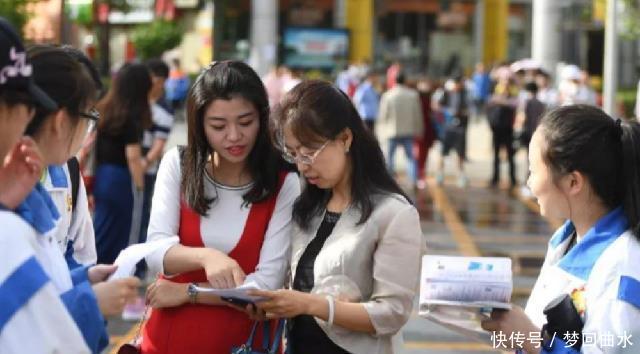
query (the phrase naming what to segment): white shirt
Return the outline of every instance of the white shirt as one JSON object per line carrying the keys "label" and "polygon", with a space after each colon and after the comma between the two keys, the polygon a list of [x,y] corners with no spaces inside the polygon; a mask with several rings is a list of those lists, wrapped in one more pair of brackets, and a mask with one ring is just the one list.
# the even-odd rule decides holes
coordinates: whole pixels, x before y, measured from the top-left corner
{"label": "white shirt", "polygon": [[83,179],[79,177],[79,183],[75,211],[72,207],[72,185],[67,164],[59,166],[49,166],[46,171],[42,184],[50,195],[55,204],[60,216],[54,234],[59,248],[64,256],[69,242],[73,242],[73,257],[76,262],[83,265],[92,265],[96,263],[97,259],[97,255],[95,243],[95,237],[91,215],[88,206],[87,194],[84,184]]}
{"label": "white shirt", "polygon": [[[573,294],[573,301],[584,320],[583,336],[595,337],[595,343],[589,345],[583,344],[581,353],[629,353],[636,352],[640,337],[640,268],[640,243],[627,228],[627,223],[620,207],[599,220],[594,227],[567,253],[574,227],[568,222],[557,231],[551,240],[545,261],[527,304],[525,311],[534,324],[540,327],[547,322],[543,312],[547,304],[560,295],[565,294]],[[621,336],[630,335],[634,346],[624,348],[617,344]],[[612,346],[607,345],[605,338],[613,335],[614,341]]]}
{"label": "white shirt", "polygon": [[[153,124],[152,128],[144,131],[142,145],[143,153],[146,153],[153,146],[153,142],[157,139],[167,140],[174,123],[174,119],[173,115],[169,114],[166,110],[156,103],[151,103],[151,113]],[[151,163],[146,171],[146,174],[153,175],[157,174],[158,165],[159,165],[158,161]]]}
{"label": "white shirt", "polygon": [[[15,301],[19,292],[27,292],[29,285],[38,288],[29,297],[0,327],[0,354],[21,353],[90,353],[80,332],[60,299],[58,292],[46,276],[42,264],[35,260],[34,245],[38,236],[34,230],[18,216],[11,212],[5,211],[0,211],[0,224],[3,228],[0,232],[0,301],[5,307],[8,300],[5,296],[9,295],[10,299]],[[19,279],[18,288],[8,286],[12,280]],[[17,276],[23,270],[28,276]],[[10,294],[2,293],[10,288]]]}
{"label": "white shirt", "polygon": [[[282,287],[288,263],[291,238],[292,209],[293,203],[300,193],[300,185],[298,177],[295,173],[288,173],[276,200],[275,208],[266,232],[257,267],[255,272],[247,275],[245,282],[255,281],[262,289],[277,289]],[[228,254],[238,243],[242,235],[249,214],[250,206],[242,206],[243,201],[242,197],[252,186],[228,187],[215,182],[204,172],[205,192],[208,197],[218,196],[211,206],[206,217],[200,216],[200,230],[204,245]],[[180,219],[180,186],[181,172],[178,148],[173,148],[163,158],[159,169],[152,204],[147,240],[152,241],[178,235]],[[168,245],[155,252],[146,259],[151,270],[164,273],[163,262],[165,253],[172,245]]]}

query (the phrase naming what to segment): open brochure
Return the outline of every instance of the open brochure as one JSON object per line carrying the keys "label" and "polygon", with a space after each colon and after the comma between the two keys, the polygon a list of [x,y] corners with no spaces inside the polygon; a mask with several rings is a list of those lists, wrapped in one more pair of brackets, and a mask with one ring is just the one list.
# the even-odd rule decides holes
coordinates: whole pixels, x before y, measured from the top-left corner
{"label": "open brochure", "polygon": [[419,315],[432,321],[469,337],[482,341],[490,342],[490,334],[481,328],[480,321],[490,315],[491,309],[511,309],[510,300],[513,286],[512,279],[511,260],[507,258],[487,257],[461,257],[425,255],[422,260],[422,271],[420,283]]}

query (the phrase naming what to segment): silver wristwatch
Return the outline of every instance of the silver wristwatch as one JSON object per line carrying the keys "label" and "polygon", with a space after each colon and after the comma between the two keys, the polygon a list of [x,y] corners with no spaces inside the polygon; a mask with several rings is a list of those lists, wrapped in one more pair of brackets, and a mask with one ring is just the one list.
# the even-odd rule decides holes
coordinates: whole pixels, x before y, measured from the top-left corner
{"label": "silver wristwatch", "polygon": [[189,300],[190,303],[195,304],[197,299],[197,295],[199,291],[197,290],[196,285],[195,283],[190,283],[187,288],[187,293]]}

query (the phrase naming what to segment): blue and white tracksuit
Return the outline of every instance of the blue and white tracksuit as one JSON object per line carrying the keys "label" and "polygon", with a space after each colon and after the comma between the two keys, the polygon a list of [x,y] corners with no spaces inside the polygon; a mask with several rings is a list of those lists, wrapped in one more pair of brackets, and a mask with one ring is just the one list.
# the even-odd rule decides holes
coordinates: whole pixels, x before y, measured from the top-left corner
{"label": "blue and white tracksuit", "polygon": [[[584,324],[582,335],[583,341],[580,353],[640,353],[640,243],[629,229],[628,221],[621,207],[610,212],[599,220],[570,250],[566,252],[575,229],[572,223],[567,222],[557,230],[549,243],[549,248],[541,271],[524,311],[537,326],[542,327],[547,321],[542,311],[550,301],[562,294],[572,294],[573,301],[582,316]],[[556,337],[550,347],[542,350],[542,353],[579,353],[574,348],[566,348],[566,339]]]}
{"label": "blue and white tracksuit", "polygon": [[83,336],[60,297],[59,293],[38,259],[35,250],[40,247],[38,238],[43,236],[12,211],[0,210],[0,280],[0,342],[0,354],[27,353],[39,353],[48,354],[59,353],[82,354],[90,353]]}
{"label": "blue and white tracksuit", "polygon": [[87,345],[93,353],[99,353],[108,345],[109,339],[104,318],[101,313],[94,293],[88,278],[87,267],[79,267],[70,271],[55,237],[56,227],[60,216],[49,194],[41,184],[37,184],[33,190],[15,211],[20,217],[34,228],[36,233],[35,242],[33,246],[35,257],[46,273],[77,326],[81,331]]}

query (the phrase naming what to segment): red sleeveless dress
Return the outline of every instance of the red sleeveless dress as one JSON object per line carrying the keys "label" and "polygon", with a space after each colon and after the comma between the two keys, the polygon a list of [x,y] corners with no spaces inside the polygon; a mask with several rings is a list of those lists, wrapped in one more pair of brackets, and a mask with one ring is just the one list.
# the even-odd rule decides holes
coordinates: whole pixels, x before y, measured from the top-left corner
{"label": "red sleeveless dress", "polygon": [[[141,350],[143,354],[229,354],[232,347],[244,344],[249,336],[253,322],[248,318],[246,314],[225,306],[193,304],[185,304],[174,308],[153,309],[149,318],[144,326]],[[265,233],[274,210],[278,192],[270,198],[251,206],[243,232],[238,243],[228,256],[236,260],[246,274],[254,273],[258,263]],[[200,232],[200,215],[181,201],[179,235],[181,245],[193,247],[205,247]],[[172,277],[168,280],[181,283],[208,282],[204,270],[197,270]],[[262,328],[257,331],[254,343],[262,344]],[[278,193],[287,174],[282,172],[279,179]],[[274,320],[270,328],[275,329],[276,325]]]}

